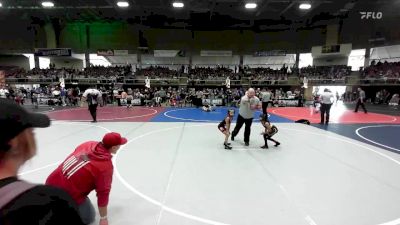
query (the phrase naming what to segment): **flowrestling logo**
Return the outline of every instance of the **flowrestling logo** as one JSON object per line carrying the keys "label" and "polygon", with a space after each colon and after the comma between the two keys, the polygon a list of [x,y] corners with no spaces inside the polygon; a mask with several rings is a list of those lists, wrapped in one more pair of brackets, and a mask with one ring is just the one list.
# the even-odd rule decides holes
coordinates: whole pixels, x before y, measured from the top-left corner
{"label": "flowrestling logo", "polygon": [[361,16],[361,19],[374,19],[379,20],[377,19],[382,19],[383,15],[383,13],[381,12],[360,12]]}

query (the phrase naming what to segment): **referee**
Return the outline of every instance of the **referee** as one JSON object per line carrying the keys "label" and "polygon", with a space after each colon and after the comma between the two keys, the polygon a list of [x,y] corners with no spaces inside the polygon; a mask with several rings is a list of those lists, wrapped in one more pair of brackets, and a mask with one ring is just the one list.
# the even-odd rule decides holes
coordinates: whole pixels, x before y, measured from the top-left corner
{"label": "referee", "polygon": [[[324,124],[324,120],[326,125],[329,123],[330,111],[333,102],[332,101],[332,100],[334,97],[334,95],[326,88],[325,88],[323,93],[320,97],[321,105],[321,110],[320,108],[321,114],[321,120],[320,124]],[[325,113],[326,115],[326,120],[325,117]]]}
{"label": "referee", "polygon": [[[87,100],[88,106],[88,108],[93,119],[93,121],[91,122],[96,123],[97,121],[97,108],[99,100],[101,97],[101,92],[93,87],[94,88],[90,88],[85,91],[82,96],[82,102],[86,100]],[[83,103],[82,104],[83,106]]]}
{"label": "referee", "polygon": [[234,141],[235,136],[238,134],[244,123],[245,125],[244,138],[245,146],[249,146],[250,135],[251,131],[251,127],[255,111],[261,109],[260,99],[255,96],[255,90],[251,87],[241,99],[240,103],[239,114],[237,120],[236,125],[231,135],[231,140]]}
{"label": "referee", "polygon": [[260,96],[262,101],[262,108],[263,114],[267,114],[267,109],[268,105],[271,101],[271,92],[267,89],[268,90],[264,89],[263,89]]}
{"label": "referee", "polygon": [[356,89],[359,91],[359,97],[357,101],[356,107],[354,112],[358,112],[359,105],[360,106],[361,106],[366,114],[367,112],[367,111],[365,107],[364,103],[366,99],[366,96],[365,91],[360,88]]}

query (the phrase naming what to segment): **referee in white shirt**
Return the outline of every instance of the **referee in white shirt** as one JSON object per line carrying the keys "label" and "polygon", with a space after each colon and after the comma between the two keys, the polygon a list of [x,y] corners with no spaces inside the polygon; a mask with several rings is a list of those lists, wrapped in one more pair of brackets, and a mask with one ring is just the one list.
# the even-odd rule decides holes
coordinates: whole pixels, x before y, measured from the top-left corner
{"label": "referee in white shirt", "polygon": [[[324,120],[326,125],[329,123],[330,111],[333,102],[332,100],[334,99],[334,95],[326,88],[325,88],[323,93],[320,97],[321,105],[321,110],[320,108],[321,114],[321,120],[320,124],[324,124]],[[325,113],[326,115],[326,120],[325,117]]]}
{"label": "referee in white shirt", "polygon": [[236,125],[231,135],[231,140],[234,141],[235,136],[238,134],[244,123],[245,125],[244,138],[245,146],[249,146],[250,137],[251,131],[251,127],[254,115],[254,113],[258,110],[262,108],[261,105],[259,98],[255,96],[255,90],[251,87],[246,93],[246,95],[241,98],[238,118],[237,119]]}
{"label": "referee in white shirt", "polygon": [[367,111],[365,107],[364,103],[366,99],[366,96],[365,91],[364,91],[360,88],[356,89],[359,91],[359,97],[357,101],[356,107],[354,112],[358,112],[358,109],[360,105],[363,109],[366,114],[367,112]]}
{"label": "referee in white shirt", "polygon": [[96,123],[97,121],[97,108],[99,100],[101,97],[101,92],[93,87],[94,88],[90,88],[85,91],[82,96],[82,102],[85,100],[87,100],[88,106],[88,108],[93,119],[93,121],[91,122]]}
{"label": "referee in white shirt", "polygon": [[267,89],[268,90],[264,89],[263,89],[260,95],[262,102],[262,108],[263,114],[268,114],[267,111],[268,105],[271,101],[271,92]]}

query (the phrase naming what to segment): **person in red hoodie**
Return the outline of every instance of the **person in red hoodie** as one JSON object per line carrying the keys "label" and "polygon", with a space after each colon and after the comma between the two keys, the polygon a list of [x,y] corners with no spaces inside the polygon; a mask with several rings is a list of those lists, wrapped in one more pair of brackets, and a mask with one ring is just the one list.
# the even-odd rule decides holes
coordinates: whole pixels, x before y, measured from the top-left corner
{"label": "person in red hoodie", "polygon": [[50,174],[46,181],[47,185],[58,187],[63,189],[72,196],[78,205],[80,214],[84,223],[91,224],[95,218],[95,211],[93,206],[88,197],[87,197],[92,190],[96,190],[97,194],[97,201],[100,217],[100,225],[108,225],[107,212],[107,207],[109,199],[109,195],[111,188],[113,172],[112,158],[112,154],[114,154],[119,150],[120,146],[127,143],[127,139],[120,136],[120,134],[112,132],[105,135],[101,142],[92,141],[86,142],[78,146],[72,154],[67,157],[61,165]]}

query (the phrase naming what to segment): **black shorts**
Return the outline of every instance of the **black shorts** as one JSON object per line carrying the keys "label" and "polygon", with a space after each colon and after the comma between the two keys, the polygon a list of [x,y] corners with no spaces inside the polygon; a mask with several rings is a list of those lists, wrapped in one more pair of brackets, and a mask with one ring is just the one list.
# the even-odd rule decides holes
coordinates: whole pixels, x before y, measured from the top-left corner
{"label": "black shorts", "polygon": [[218,129],[223,133],[227,130],[226,127],[220,126],[218,126]]}

